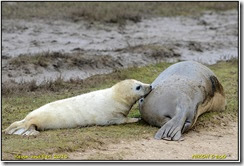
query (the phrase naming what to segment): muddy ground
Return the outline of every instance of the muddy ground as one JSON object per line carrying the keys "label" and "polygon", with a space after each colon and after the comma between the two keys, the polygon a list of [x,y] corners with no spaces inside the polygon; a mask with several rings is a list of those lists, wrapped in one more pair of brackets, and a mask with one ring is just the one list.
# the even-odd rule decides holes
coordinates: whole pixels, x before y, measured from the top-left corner
{"label": "muddy ground", "polygon": [[[144,19],[137,23],[129,22],[125,25],[121,26],[112,24],[103,24],[95,22],[84,22],[86,21],[71,22],[59,20],[54,21],[42,20],[34,20],[30,21],[22,20],[2,20],[2,73],[3,83],[11,80],[18,82],[27,82],[35,80],[40,84],[44,80],[54,80],[58,77],[62,77],[65,81],[71,78],[78,78],[83,79],[96,74],[102,74],[111,72],[118,69],[136,66],[142,66],[163,61],[192,60],[198,61],[207,64],[213,64],[220,60],[225,60],[238,57],[238,14],[236,10],[221,12],[206,12],[200,16],[182,17],[184,16],[170,17],[160,17],[148,19]],[[28,57],[35,56],[39,54],[49,54],[56,53],[65,55],[66,62],[62,58],[48,59],[45,65],[41,63],[23,63]],[[13,57],[20,57],[17,64],[13,62]],[[75,59],[70,65],[67,65],[69,59]]]}

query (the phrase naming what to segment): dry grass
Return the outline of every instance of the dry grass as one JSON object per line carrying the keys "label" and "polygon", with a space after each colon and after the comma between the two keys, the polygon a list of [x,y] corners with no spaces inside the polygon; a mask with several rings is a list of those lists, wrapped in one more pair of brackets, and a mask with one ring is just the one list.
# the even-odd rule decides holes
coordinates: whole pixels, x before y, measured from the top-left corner
{"label": "dry grass", "polygon": [[56,59],[67,59],[68,57],[68,55],[66,54],[62,54],[58,52],[51,52],[53,53],[47,52],[42,52],[44,53],[40,53],[33,55],[21,55],[17,57],[11,58],[10,63],[10,65],[14,65],[14,66],[18,67],[29,64],[38,65],[38,66],[47,67],[50,62]]}
{"label": "dry grass", "polygon": [[128,20],[135,22],[139,22],[143,18],[155,16],[168,16],[187,15],[191,15],[193,16],[198,15],[202,12],[207,10],[216,11],[222,11],[232,9],[237,9],[238,2],[15,2],[18,4],[10,4],[6,2],[2,2],[2,19],[37,19],[35,18],[43,19],[64,19],[76,21],[82,20],[86,20],[91,22],[96,21],[104,23],[115,23],[124,24]]}

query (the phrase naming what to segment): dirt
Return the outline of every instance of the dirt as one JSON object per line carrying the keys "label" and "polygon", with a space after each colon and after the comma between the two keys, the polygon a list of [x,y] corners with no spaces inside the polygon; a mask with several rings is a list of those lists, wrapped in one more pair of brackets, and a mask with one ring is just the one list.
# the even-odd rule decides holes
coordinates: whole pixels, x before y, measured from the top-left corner
{"label": "dirt", "polygon": [[117,144],[110,144],[102,149],[98,150],[96,149],[88,150],[84,152],[78,152],[68,153],[67,156],[72,160],[135,160],[238,160],[238,135],[237,122],[228,123],[230,124],[214,128],[203,128],[199,130],[190,130],[188,133],[184,134],[184,141],[174,141],[156,140],[153,138],[145,139],[134,141],[122,141]]}
{"label": "dirt", "polygon": [[[238,57],[238,12],[234,10],[216,13],[212,12],[206,12],[200,16],[190,17],[185,17],[181,16],[175,17],[160,17],[142,20],[138,23],[129,22],[124,26],[118,26],[111,24],[89,23],[84,21],[72,22],[58,20],[54,21],[42,20],[34,20],[29,21],[23,20],[2,20],[2,79],[4,83],[10,80],[17,82],[28,82],[34,80],[40,83],[46,80],[54,80],[61,76],[65,80],[72,78],[84,79],[93,75],[109,73],[115,70],[135,66],[143,66],[163,61],[174,62],[180,60],[194,60],[206,64],[213,64],[220,60],[226,60]],[[73,57],[78,55],[83,57],[87,60],[92,60],[90,66],[79,64],[69,69],[65,65],[55,68],[58,60],[49,62],[46,66],[31,64],[27,64],[20,66],[16,66],[10,63],[11,59],[23,55],[34,56],[40,53],[47,53],[56,52]],[[102,58],[104,63],[100,63]]]}

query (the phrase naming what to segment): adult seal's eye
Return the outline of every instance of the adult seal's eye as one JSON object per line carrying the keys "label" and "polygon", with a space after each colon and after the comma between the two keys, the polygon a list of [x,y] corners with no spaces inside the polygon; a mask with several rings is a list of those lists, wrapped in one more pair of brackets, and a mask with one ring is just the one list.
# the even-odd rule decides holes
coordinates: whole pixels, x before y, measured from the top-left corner
{"label": "adult seal's eye", "polygon": [[141,89],[141,85],[139,86],[138,87],[137,85],[136,90],[140,90]]}

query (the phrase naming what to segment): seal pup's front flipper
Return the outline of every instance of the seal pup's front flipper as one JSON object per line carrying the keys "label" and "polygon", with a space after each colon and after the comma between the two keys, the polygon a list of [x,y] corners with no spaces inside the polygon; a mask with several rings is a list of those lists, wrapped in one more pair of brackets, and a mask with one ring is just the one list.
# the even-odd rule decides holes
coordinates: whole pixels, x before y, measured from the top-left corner
{"label": "seal pup's front flipper", "polygon": [[114,119],[108,123],[115,124],[120,124],[135,123],[137,122],[141,119],[139,118],[134,118],[124,117],[122,118]]}

